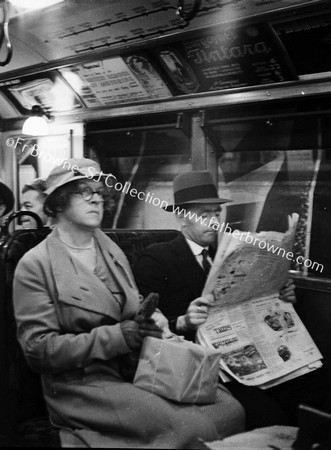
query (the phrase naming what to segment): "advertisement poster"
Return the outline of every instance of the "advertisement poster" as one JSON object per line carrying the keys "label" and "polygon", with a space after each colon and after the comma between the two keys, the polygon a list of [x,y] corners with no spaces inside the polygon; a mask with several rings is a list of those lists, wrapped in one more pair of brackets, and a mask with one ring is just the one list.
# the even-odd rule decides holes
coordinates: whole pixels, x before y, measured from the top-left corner
{"label": "advertisement poster", "polygon": [[322,72],[327,72],[331,70],[331,62],[330,58],[331,50],[331,14],[324,14],[320,16],[307,17],[303,19],[283,23],[273,26],[287,50],[291,59],[300,75]]}
{"label": "advertisement poster", "polygon": [[171,97],[172,95],[166,84],[164,82],[159,74],[155,69],[146,56],[140,53],[136,53],[129,56],[122,57],[131,71],[135,75],[150,97],[154,98]]}
{"label": "advertisement poster", "polygon": [[155,51],[159,62],[170,78],[179,93],[186,93],[203,92],[247,86],[281,82],[298,78],[277,36],[268,24],[257,24],[236,29],[232,27],[223,27],[220,31],[191,40],[176,43],[170,46],[159,48]]}
{"label": "advertisement poster", "polygon": [[19,81],[11,87],[7,89],[21,107],[31,110],[34,105],[40,105],[45,108],[54,111],[66,111],[82,107],[81,101],[60,77],[55,77],[51,76],[47,79],[46,77],[22,83]]}
{"label": "advertisement poster", "polygon": [[[148,80],[140,81],[133,71],[124,61],[121,57],[115,57],[104,60],[74,66],[69,69],[62,69],[61,74],[80,96],[88,108],[91,107],[105,106],[128,101],[132,101],[150,98],[151,82],[158,86],[155,93],[156,96],[164,96],[170,94],[163,82],[151,68],[149,64]],[[148,90],[143,86],[148,84]],[[144,75],[140,75],[141,80]]]}

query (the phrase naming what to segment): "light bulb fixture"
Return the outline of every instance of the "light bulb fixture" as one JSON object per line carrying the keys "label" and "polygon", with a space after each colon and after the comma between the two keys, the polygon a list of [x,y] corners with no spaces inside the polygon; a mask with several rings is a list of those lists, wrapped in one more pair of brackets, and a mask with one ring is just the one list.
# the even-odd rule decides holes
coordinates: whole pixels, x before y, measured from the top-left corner
{"label": "light bulb fixture", "polygon": [[10,3],[15,7],[33,10],[49,7],[63,1],[64,0],[9,0]]}
{"label": "light bulb fixture", "polygon": [[29,113],[32,115],[26,119],[23,125],[22,129],[22,133],[26,135],[37,136],[43,136],[48,135],[48,123],[51,119],[51,115],[40,105],[34,105]]}
{"label": "light bulb fixture", "polygon": [[180,18],[188,23],[196,16],[200,9],[201,5],[201,0],[194,0],[194,4],[190,11],[186,13],[185,9],[184,0],[178,0],[177,8],[176,13]]}

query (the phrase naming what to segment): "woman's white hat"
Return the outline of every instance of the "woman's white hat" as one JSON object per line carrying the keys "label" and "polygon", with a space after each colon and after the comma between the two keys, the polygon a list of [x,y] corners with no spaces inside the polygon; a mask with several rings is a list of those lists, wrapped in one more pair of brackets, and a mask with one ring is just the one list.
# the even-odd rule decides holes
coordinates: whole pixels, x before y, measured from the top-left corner
{"label": "woman's white hat", "polygon": [[90,159],[84,158],[72,159],[63,161],[60,165],[54,168],[50,173],[46,180],[46,185],[47,187],[45,193],[47,196],[45,203],[46,204],[53,193],[59,188],[71,182],[82,179],[90,180],[92,179],[99,178],[102,174],[100,166],[96,161]]}

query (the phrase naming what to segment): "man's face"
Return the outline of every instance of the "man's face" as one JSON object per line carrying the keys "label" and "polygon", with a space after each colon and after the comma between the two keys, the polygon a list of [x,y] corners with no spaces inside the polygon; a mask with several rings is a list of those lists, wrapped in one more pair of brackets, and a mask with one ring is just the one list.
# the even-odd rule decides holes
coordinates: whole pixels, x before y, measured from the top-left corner
{"label": "man's face", "polygon": [[[44,214],[43,209],[44,199],[42,195],[38,191],[34,190],[27,190],[22,196],[22,204],[21,211],[30,211],[36,213],[41,219],[44,225],[47,221],[47,216]],[[22,224],[24,228],[35,228],[36,226],[35,220],[29,216],[22,216]]]}
{"label": "man's face", "polygon": [[[186,208],[186,212],[190,212],[192,214],[180,218],[180,222],[183,234],[192,241],[204,247],[208,246],[216,241],[217,239],[218,230],[216,224],[220,224],[220,217],[221,207],[217,204],[204,204],[200,205],[196,205]],[[214,223],[214,229],[212,226]]]}

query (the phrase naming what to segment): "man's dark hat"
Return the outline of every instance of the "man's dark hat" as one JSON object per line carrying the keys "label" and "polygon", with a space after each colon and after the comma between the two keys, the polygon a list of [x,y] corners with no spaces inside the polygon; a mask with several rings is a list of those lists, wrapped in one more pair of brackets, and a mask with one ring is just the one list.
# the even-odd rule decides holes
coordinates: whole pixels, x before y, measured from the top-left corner
{"label": "man's dark hat", "polygon": [[195,172],[189,172],[177,175],[174,180],[173,184],[174,196],[174,205],[170,205],[164,208],[166,211],[173,212],[175,206],[186,204],[219,204],[233,201],[231,200],[218,197],[217,189],[215,184],[209,171],[197,171]]}
{"label": "man's dark hat", "polygon": [[3,200],[3,201],[6,206],[5,212],[2,214],[4,215],[11,211],[13,209],[15,201],[13,193],[10,188],[6,185],[0,180],[0,196]]}

